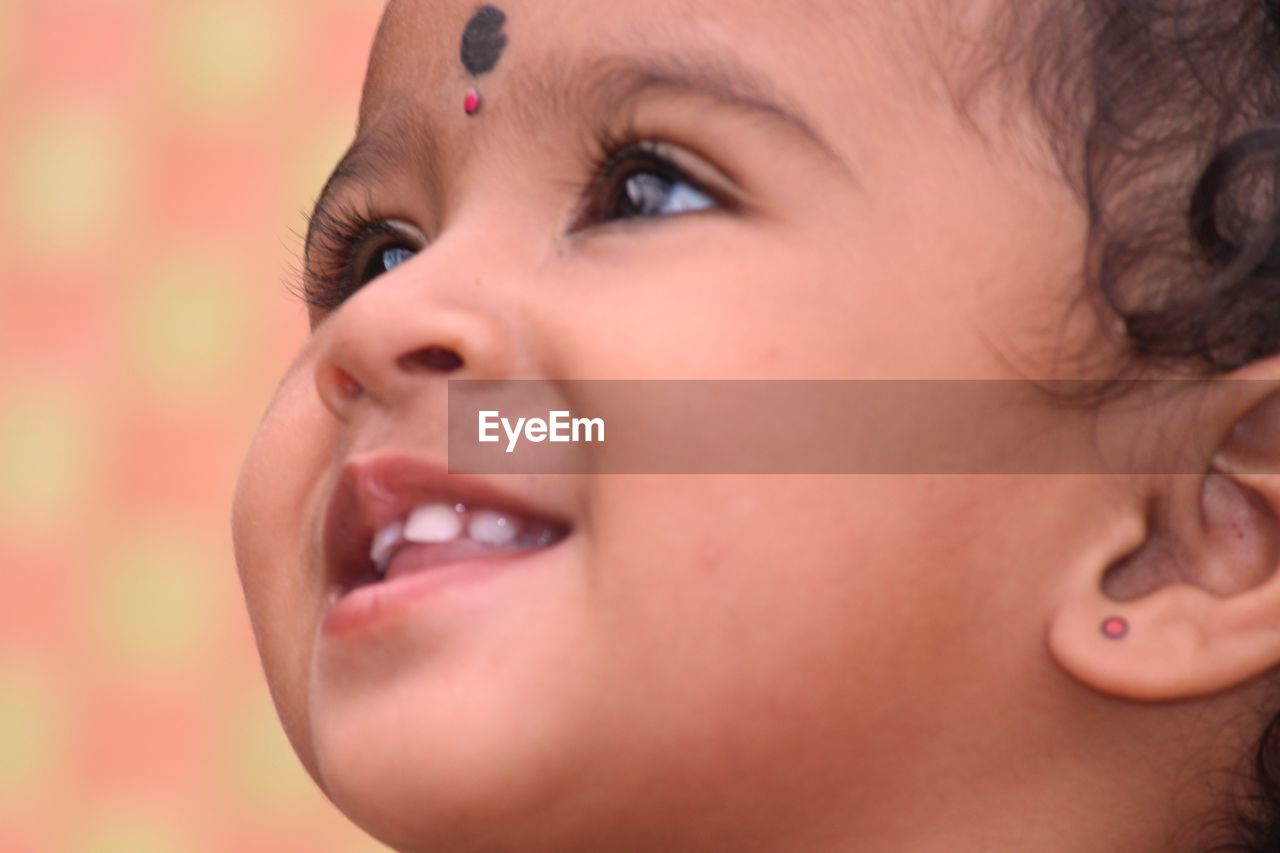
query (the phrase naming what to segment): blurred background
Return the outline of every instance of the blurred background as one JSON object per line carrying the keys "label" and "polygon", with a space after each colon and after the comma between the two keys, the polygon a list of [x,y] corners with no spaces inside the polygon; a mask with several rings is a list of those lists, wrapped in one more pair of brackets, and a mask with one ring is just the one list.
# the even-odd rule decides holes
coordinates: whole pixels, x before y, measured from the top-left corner
{"label": "blurred background", "polygon": [[0,852],[379,851],[328,804],[299,766],[278,725],[258,665],[230,551],[229,508],[237,466],[277,381],[306,332],[305,311],[289,291],[308,208],[353,131],[361,76],[382,0],[0,0],[0,624]]}

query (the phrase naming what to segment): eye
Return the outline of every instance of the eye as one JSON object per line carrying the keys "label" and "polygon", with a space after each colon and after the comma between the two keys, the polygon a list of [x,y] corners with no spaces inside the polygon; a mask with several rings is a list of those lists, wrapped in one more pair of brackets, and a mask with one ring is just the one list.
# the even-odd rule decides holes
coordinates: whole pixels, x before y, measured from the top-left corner
{"label": "eye", "polygon": [[[394,245],[375,250],[369,255],[354,283],[358,286],[362,286],[372,280],[396,268],[414,256],[415,251],[402,245]],[[361,248],[356,246],[357,251]]]}
{"label": "eye", "polygon": [[702,212],[722,207],[715,197],[677,163],[671,146],[655,142],[641,142],[627,145],[613,153],[598,158],[594,176],[585,193],[586,200],[577,218],[577,229],[610,222],[665,217]]}
{"label": "eye", "polygon": [[370,220],[348,209],[336,207],[317,211],[312,219],[311,240],[304,262],[305,268],[303,298],[310,307],[324,311],[333,310],[363,286],[394,269],[412,258],[426,242],[417,229],[401,220]]}
{"label": "eye", "polygon": [[686,180],[651,171],[636,171],[621,181],[617,200],[614,205],[614,218],[625,219],[673,215],[715,208],[715,202],[708,195]]}

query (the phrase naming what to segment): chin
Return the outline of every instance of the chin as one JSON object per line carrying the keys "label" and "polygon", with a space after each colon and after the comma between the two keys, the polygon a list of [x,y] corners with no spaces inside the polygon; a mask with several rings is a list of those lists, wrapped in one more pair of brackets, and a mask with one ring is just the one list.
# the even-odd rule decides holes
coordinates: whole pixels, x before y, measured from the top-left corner
{"label": "chin", "polygon": [[516,755],[499,756],[502,747],[495,745],[490,754],[474,749],[472,755],[455,743],[419,743],[409,748],[388,738],[350,737],[335,733],[317,743],[319,767],[326,794],[347,817],[371,835],[396,850],[453,851],[518,849],[503,842],[516,839],[530,831],[538,810],[529,806],[538,800],[539,782]]}
{"label": "chin", "polygon": [[327,697],[315,693],[311,707],[311,740],[322,788],[331,801],[354,823],[383,843],[399,851],[518,851],[565,849],[563,837],[553,842],[558,814],[568,815],[567,827],[579,823],[570,799],[581,790],[581,773],[573,726],[550,722],[573,715],[551,715],[548,694],[520,690],[524,700],[506,691],[499,694],[463,679],[453,691],[408,680],[373,693]]}

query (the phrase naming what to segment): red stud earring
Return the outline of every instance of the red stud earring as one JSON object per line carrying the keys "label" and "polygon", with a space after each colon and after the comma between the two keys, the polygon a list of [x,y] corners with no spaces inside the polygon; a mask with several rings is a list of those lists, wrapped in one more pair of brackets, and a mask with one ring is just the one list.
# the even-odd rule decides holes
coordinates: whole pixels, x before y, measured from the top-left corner
{"label": "red stud earring", "polygon": [[481,97],[479,92],[475,89],[471,89],[466,94],[464,101],[464,107],[467,115],[474,115],[480,109],[481,103]]}
{"label": "red stud earring", "polygon": [[1101,629],[1104,636],[1110,639],[1120,639],[1127,635],[1129,628],[1128,622],[1122,618],[1115,615],[1104,620],[1101,626]]}

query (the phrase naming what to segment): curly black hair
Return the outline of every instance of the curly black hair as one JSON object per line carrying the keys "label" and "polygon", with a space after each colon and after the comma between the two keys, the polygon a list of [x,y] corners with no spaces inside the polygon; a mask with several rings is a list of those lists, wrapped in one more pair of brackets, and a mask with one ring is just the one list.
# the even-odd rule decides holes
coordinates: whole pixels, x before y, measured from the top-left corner
{"label": "curly black hair", "polygon": [[[1010,0],[998,6],[993,26],[1002,27],[982,57],[965,57],[976,69],[956,104],[967,112],[983,81],[1017,79],[1016,104],[1030,104],[1054,164],[1077,193],[1088,215],[1089,236],[1082,299],[1097,310],[1100,334],[1114,336],[1123,363],[1109,366],[1115,377],[1153,369],[1201,377],[1217,376],[1280,352],[1280,0]],[[1262,727],[1244,795],[1227,818],[1231,840],[1213,850],[1243,853],[1280,853],[1280,716]]]}

